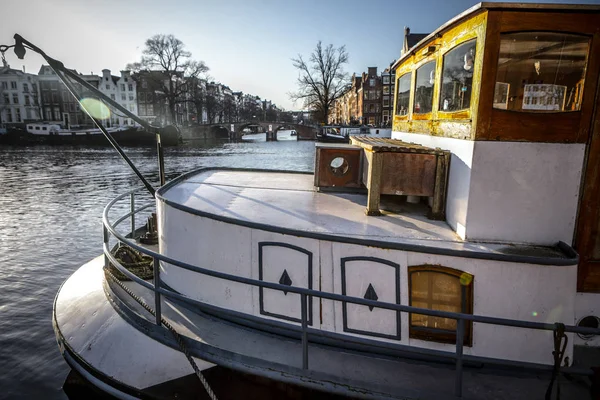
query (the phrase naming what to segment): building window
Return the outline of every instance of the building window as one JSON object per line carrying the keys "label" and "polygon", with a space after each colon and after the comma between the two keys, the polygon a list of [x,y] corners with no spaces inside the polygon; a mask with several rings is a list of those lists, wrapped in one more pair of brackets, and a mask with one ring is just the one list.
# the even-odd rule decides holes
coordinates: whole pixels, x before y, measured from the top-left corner
{"label": "building window", "polygon": [[147,103],[151,103],[153,101],[153,97],[151,92],[147,92],[146,95],[146,101]]}
{"label": "building window", "polygon": [[125,84],[121,84],[121,91],[125,91]]}
{"label": "building window", "polygon": [[432,109],[433,99],[433,89],[435,70],[435,61],[431,61],[423,65],[416,70],[416,81],[413,112],[417,114],[429,113]]}
{"label": "building window", "polygon": [[11,89],[17,89],[17,82],[15,81],[11,81]]}
{"label": "building window", "polygon": [[138,115],[143,116],[147,115],[146,114],[146,106],[142,104],[140,104],[138,108]]}
{"label": "building window", "polygon": [[29,91],[29,87],[27,83],[23,83],[23,91],[24,93],[28,93]]}
{"label": "building window", "polygon": [[56,121],[60,121],[61,119],[61,114],[59,109],[57,108],[55,109],[54,110],[54,120]]}
{"label": "building window", "polygon": [[37,85],[34,83],[32,83],[32,90],[35,94],[37,91]]}
{"label": "building window", "polygon": [[154,113],[153,106],[152,104],[148,104],[147,107],[147,115],[153,115]]}
{"label": "building window", "polygon": [[26,117],[28,120],[32,119],[32,114],[31,109],[27,108],[26,111]]}
{"label": "building window", "polygon": [[390,82],[390,78],[387,74],[386,76],[383,76],[383,82],[384,86],[385,84],[389,84]]}
{"label": "building window", "polygon": [[110,85],[108,84],[105,85],[106,90],[110,90]]}
{"label": "building window", "polygon": [[112,100],[113,100],[117,99],[115,98],[115,94],[114,93],[110,95]]}
{"label": "building window", "polygon": [[13,94],[13,104],[19,104],[19,101],[18,94]]}
{"label": "building window", "polygon": [[25,101],[25,105],[28,106],[32,105],[31,104],[30,101],[30,97],[27,95],[24,96]]}
{"label": "building window", "polygon": [[17,108],[16,111],[16,122],[21,122],[21,114],[20,109]]}
{"label": "building window", "polygon": [[369,117],[368,120],[368,124],[371,125],[375,125],[375,118],[373,117]]}
{"label": "building window", "polygon": [[144,103],[146,102],[145,97],[146,99],[145,94],[145,92],[142,92],[138,93],[138,102],[140,103]]}
{"label": "building window", "polygon": [[409,72],[398,79],[398,87],[396,103],[396,115],[403,116],[408,114],[410,95],[412,73]]}
{"label": "building window", "polygon": [[589,38],[580,35],[548,32],[516,32],[518,33],[501,34],[500,48],[493,106],[494,108],[515,111],[538,112],[559,112],[580,110],[589,45]]}
{"label": "building window", "polygon": [[55,92],[53,92],[52,95],[52,103],[55,104],[59,102],[58,94]]}
{"label": "building window", "polygon": [[1,86],[3,90],[7,90],[8,88],[8,83],[5,81],[3,81],[2,84],[2,86]]}
{"label": "building window", "polygon": [[440,106],[441,111],[456,111],[470,108],[470,101],[472,90],[472,84],[475,56],[476,40],[472,40],[458,46],[446,53],[443,57],[442,80],[440,98]]}
{"label": "building window", "polygon": [[390,102],[389,100],[390,100],[389,96],[384,96],[383,99],[383,107],[389,107],[390,103],[389,105]]}
{"label": "building window", "polygon": [[128,90],[131,91],[133,91],[133,84],[129,84],[128,86]]}
{"label": "building window", "polygon": [[124,94],[121,94],[121,99],[122,101],[126,101],[126,94],[122,93]]}
{"label": "building window", "polygon": [[376,86],[375,85],[375,80],[376,79],[373,78],[369,79],[369,85],[372,87]]}
{"label": "building window", "polygon": [[148,87],[147,81],[145,80],[143,80],[142,83],[142,88],[144,88],[144,89]]}
{"label": "building window", "polygon": [[48,121],[52,120],[52,114],[50,109],[46,109],[45,111],[44,109],[45,119]]}
{"label": "building window", "polygon": [[129,101],[133,101],[134,99],[134,98],[133,94],[130,94],[129,97]]}
{"label": "building window", "polygon": [[389,119],[389,112],[388,110],[384,110],[382,114],[383,120],[385,122],[387,122]]}
{"label": "building window", "polygon": [[[430,265],[408,267],[410,306],[435,310],[473,314],[473,276],[465,272],[447,267]],[[410,313],[409,337],[413,338],[446,343],[456,343],[456,337],[457,321],[453,319]],[[472,321],[465,321],[465,332],[463,344],[470,346],[472,342]]]}
{"label": "building window", "polygon": [[6,114],[7,118],[7,122],[11,123],[13,122],[12,113],[12,109],[8,109]]}
{"label": "building window", "polygon": [[3,96],[4,100],[4,104],[10,104],[10,98],[8,94],[6,93],[4,93]]}
{"label": "building window", "polygon": [[384,95],[388,95],[390,92],[390,87],[388,86],[383,86],[383,93]]}

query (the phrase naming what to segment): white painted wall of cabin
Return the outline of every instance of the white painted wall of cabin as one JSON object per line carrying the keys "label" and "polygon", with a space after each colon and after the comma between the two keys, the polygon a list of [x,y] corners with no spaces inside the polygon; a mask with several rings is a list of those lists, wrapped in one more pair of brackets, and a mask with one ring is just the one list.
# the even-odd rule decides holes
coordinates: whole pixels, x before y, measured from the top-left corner
{"label": "white painted wall of cabin", "polygon": [[585,148],[585,144],[536,143],[476,141],[471,174],[467,220],[467,239],[548,245],[553,245],[560,241],[572,244],[576,219],[580,184]]}

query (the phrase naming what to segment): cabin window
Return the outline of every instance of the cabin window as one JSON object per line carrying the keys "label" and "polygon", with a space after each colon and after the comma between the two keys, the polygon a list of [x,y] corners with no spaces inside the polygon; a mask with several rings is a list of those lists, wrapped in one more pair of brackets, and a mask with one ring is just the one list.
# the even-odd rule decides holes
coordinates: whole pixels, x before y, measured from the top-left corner
{"label": "cabin window", "polygon": [[411,81],[412,73],[408,73],[401,76],[398,80],[397,90],[396,115],[403,116],[408,114],[409,103],[410,97],[410,93]]}
{"label": "cabin window", "polygon": [[475,54],[476,40],[471,40],[456,47],[445,54],[443,58],[442,80],[439,106],[441,111],[451,112],[470,108],[470,102],[472,90],[472,85]]}
{"label": "cabin window", "polygon": [[[428,265],[408,267],[409,279],[410,305],[414,307],[453,312],[460,312],[472,314],[473,294],[473,276],[465,272],[447,267]],[[457,321],[453,319],[437,317],[411,313],[410,317],[409,337],[414,338],[446,343],[456,343],[456,337]],[[469,345],[472,341],[472,322],[465,321],[464,345]]]}
{"label": "cabin window", "polygon": [[589,38],[579,35],[548,32],[519,32],[501,35],[500,49],[493,107],[499,109],[529,112],[559,112],[580,110],[589,44]]}
{"label": "cabin window", "polygon": [[433,97],[433,87],[435,76],[435,61],[431,61],[419,67],[416,71],[416,81],[413,112],[419,114],[428,113],[432,111]]}

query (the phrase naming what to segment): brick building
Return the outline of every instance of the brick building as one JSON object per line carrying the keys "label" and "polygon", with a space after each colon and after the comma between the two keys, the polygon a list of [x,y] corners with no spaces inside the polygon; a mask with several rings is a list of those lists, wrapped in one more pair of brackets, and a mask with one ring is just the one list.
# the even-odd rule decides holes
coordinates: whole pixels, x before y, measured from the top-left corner
{"label": "brick building", "polygon": [[383,89],[382,84],[382,79],[377,72],[377,67],[369,67],[367,73],[363,73],[361,78],[362,94],[362,125],[369,125],[378,126],[381,124],[382,116],[382,93]]}

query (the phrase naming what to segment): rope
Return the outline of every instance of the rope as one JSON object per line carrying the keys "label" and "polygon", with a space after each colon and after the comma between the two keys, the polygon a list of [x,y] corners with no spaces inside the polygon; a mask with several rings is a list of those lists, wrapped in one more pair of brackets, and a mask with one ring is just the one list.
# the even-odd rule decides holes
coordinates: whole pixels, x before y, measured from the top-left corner
{"label": "rope", "polygon": [[562,363],[568,341],[568,338],[565,333],[565,325],[562,323],[556,323],[556,327],[553,332],[554,350],[552,353],[554,360],[553,370],[550,383],[545,395],[545,400],[551,400],[554,383],[556,380],[556,399],[560,400],[560,367]]}
{"label": "rope", "polygon": [[[203,375],[189,352],[184,342],[182,335],[178,333],[175,329],[165,318],[161,316],[161,322],[171,333],[174,337],[182,353],[184,354],[207,393],[211,400],[218,400],[217,396],[216,396],[205,377]],[[108,276],[114,282],[147,311],[154,316],[156,316],[155,311],[138,296],[128,288],[120,281],[106,268],[105,272]]]}

